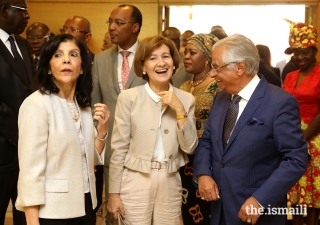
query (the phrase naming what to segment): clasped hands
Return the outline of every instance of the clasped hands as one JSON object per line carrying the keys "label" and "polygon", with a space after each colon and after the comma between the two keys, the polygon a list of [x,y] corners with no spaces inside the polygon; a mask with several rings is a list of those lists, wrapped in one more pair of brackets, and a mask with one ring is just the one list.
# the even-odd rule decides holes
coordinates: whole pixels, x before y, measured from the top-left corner
{"label": "clasped hands", "polygon": [[[197,177],[198,183],[198,189],[202,200],[204,200],[208,202],[211,201],[216,201],[220,199],[219,190],[218,186],[214,180],[210,176],[206,175],[201,175]],[[254,197],[249,197],[241,207],[239,212],[238,215],[241,220],[249,224],[256,224],[257,221],[260,215],[259,213],[261,209],[261,207],[257,202]]]}

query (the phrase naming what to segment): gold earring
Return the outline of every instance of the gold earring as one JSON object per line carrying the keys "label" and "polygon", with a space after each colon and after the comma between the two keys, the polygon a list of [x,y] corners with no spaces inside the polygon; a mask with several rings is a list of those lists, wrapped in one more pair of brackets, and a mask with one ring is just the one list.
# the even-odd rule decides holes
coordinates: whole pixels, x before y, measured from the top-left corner
{"label": "gold earring", "polygon": [[51,70],[48,70],[48,75],[51,75]]}
{"label": "gold earring", "polygon": [[208,61],[205,62],[205,68],[208,64]]}

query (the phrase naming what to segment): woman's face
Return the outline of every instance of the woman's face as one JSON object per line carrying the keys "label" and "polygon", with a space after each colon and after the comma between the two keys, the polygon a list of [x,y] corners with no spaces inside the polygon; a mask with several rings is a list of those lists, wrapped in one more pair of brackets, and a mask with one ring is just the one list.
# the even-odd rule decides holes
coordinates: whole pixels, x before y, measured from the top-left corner
{"label": "woman's face", "polygon": [[[203,53],[199,48],[192,44],[188,43],[185,48],[184,53],[184,64],[186,72],[193,74],[197,74],[201,73],[204,69],[206,64],[207,59],[205,57]],[[210,63],[212,62],[207,62]]]}
{"label": "woman's face", "polygon": [[145,60],[143,67],[143,71],[147,73],[149,78],[149,83],[150,87],[155,86],[159,86],[168,85],[172,76],[174,63],[169,49],[167,45],[162,44],[161,46],[157,48],[152,52],[150,57]]}
{"label": "woman's face", "polygon": [[66,85],[76,85],[76,82],[82,70],[81,66],[82,62],[80,52],[80,50],[73,41],[61,42],[56,52],[53,55],[49,63],[51,72],[54,79],[55,84],[60,88]]}
{"label": "woman's face", "polygon": [[306,70],[311,67],[315,65],[316,59],[317,50],[316,49],[312,47],[307,47],[309,48],[294,48],[293,51],[293,55],[294,59],[298,65],[301,70]]}

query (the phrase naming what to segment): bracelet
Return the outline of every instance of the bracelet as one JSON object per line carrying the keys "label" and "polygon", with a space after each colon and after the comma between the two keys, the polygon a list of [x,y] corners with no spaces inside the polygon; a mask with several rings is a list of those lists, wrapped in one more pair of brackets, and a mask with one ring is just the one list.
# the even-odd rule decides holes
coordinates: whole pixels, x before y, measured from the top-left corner
{"label": "bracelet", "polygon": [[97,133],[97,140],[101,141],[105,141],[107,139],[108,135],[108,130],[104,138],[100,138],[98,132]]}
{"label": "bracelet", "polygon": [[177,114],[176,119],[179,120],[183,119],[187,117],[187,113],[186,111],[184,115],[178,115]]}

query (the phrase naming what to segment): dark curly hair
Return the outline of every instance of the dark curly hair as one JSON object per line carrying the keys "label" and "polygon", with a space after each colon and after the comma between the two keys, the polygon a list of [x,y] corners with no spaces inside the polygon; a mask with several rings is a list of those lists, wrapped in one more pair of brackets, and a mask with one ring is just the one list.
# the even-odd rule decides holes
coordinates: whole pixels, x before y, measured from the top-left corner
{"label": "dark curly hair", "polygon": [[40,56],[40,58],[35,78],[35,84],[34,86],[35,90],[39,90],[43,94],[56,94],[60,92],[59,88],[56,85],[53,80],[53,76],[48,74],[48,72],[50,69],[50,61],[57,50],[61,42],[74,42],[76,46],[80,49],[80,53],[82,62],[81,66],[83,71],[82,75],[78,77],[76,86],[75,95],[77,101],[80,107],[84,108],[87,107],[91,107],[91,93],[93,88],[93,84],[91,70],[92,63],[89,56],[87,46],[82,42],[76,39],[72,36],[68,34],[60,34],[55,36],[46,43],[43,47]]}

